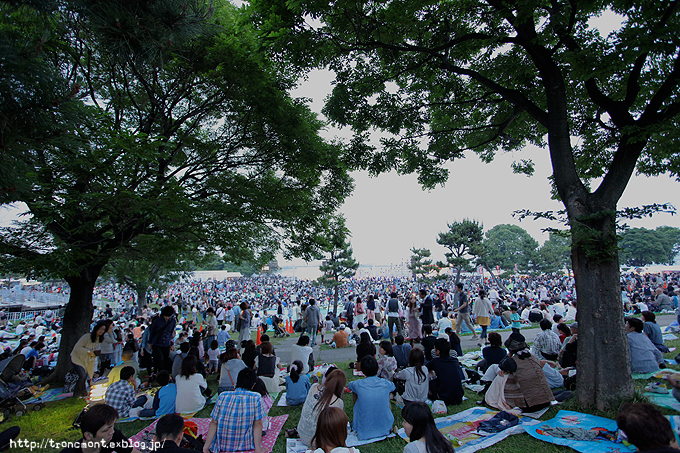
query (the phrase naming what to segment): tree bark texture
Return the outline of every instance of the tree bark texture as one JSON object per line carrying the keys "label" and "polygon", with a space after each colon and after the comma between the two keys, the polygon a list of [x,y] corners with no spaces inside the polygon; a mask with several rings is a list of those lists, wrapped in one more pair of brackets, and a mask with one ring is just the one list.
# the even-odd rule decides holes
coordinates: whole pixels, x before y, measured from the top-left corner
{"label": "tree bark texture", "polygon": [[577,366],[578,370],[577,378],[576,399],[581,407],[594,406],[599,410],[608,410],[616,407],[620,401],[632,397],[634,389],[631,374],[627,340],[623,325],[623,310],[620,287],[620,277],[615,222],[615,208],[572,220],[573,243],[572,250],[573,271],[576,279],[578,336]]}
{"label": "tree bark texture", "polygon": [[78,276],[66,278],[71,291],[69,301],[66,307],[63,319],[63,326],[56,369],[49,377],[49,381],[62,382],[65,376],[71,369],[70,355],[77,341],[86,333],[90,331],[90,325],[92,321],[94,310],[92,300],[94,287],[102,267],[87,268]]}

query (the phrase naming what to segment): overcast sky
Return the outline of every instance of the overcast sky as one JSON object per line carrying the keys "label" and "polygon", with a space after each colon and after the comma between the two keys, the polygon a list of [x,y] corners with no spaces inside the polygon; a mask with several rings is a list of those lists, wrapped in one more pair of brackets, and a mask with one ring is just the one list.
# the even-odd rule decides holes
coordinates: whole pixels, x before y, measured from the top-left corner
{"label": "overcast sky", "polygon": [[[548,239],[548,234],[541,231],[546,228],[561,228],[560,224],[544,220],[536,221],[528,219],[521,221],[513,217],[513,212],[524,208],[532,211],[561,210],[565,206],[550,198],[550,185],[547,179],[552,173],[548,150],[529,146],[521,152],[499,153],[493,163],[485,164],[473,153],[468,153],[466,158],[448,164],[450,178],[446,185],[427,192],[419,186],[416,175],[399,176],[394,172],[370,178],[365,171],[352,173],[357,185],[341,209],[347,220],[347,226],[351,230],[354,255],[361,264],[386,265],[401,263],[409,259],[412,247],[431,249],[434,260],[444,260],[445,249],[436,243],[438,233],[447,230],[447,223],[469,218],[483,223],[485,232],[496,225],[505,223],[516,224],[525,229],[541,244]],[[652,178],[633,176],[619,204],[619,208],[639,206],[656,203],[670,203],[680,208],[680,193],[678,182],[667,176]],[[314,71],[293,95],[310,98],[312,109],[319,113],[332,87],[332,74],[327,71]],[[663,225],[680,226],[680,216],[661,213],[650,219],[627,222],[630,226],[652,228]],[[521,159],[532,159],[535,164],[534,177],[512,174],[511,163]],[[324,132],[326,137],[350,137],[348,130],[330,129]],[[290,264],[305,265],[301,260],[295,260]]]}

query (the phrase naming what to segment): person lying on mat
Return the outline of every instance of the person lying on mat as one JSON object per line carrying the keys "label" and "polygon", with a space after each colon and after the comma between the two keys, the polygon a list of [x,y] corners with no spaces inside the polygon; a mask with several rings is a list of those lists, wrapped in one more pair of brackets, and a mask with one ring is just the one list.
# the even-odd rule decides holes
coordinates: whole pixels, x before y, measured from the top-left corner
{"label": "person lying on mat", "polygon": [[83,437],[79,441],[75,442],[70,446],[60,451],[62,453],[141,453],[136,448],[119,446],[124,442],[128,440],[119,429],[114,429],[114,425],[119,417],[117,410],[109,405],[103,403],[99,403],[92,406],[84,413],[81,419],[80,427]]}
{"label": "person lying on mat", "polygon": [[253,390],[258,380],[256,371],[248,367],[239,372],[235,391],[226,391],[220,394],[211,414],[211,420],[208,432],[205,439],[203,453],[217,453],[223,451],[245,451],[252,450],[256,453],[261,453],[263,419],[266,415],[261,395]]}

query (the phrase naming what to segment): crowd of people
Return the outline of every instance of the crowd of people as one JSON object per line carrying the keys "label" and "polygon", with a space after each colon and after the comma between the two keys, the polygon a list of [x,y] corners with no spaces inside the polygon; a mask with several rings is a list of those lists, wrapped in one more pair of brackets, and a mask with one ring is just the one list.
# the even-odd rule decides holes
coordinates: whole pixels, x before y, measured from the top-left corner
{"label": "crowd of people", "polygon": [[[428,287],[406,278],[355,280],[341,286],[337,303],[330,292],[306,282],[272,276],[218,281],[175,283],[163,294],[150,293],[141,309],[133,293],[110,283],[96,290],[110,298],[111,303],[98,309],[90,331],[78,340],[70,354],[74,394],[84,397],[92,385],[107,382],[105,402],[120,417],[181,415],[189,417],[201,410],[212,395],[205,379],[211,374],[218,374],[218,392],[204,452],[258,450],[262,437],[269,427],[268,412],[275,402],[270,395],[286,389],[288,406],[302,405],[302,417],[296,433],[312,449],[344,448],[341,426],[348,418],[341,398],[348,381],[342,370],[332,368],[316,383],[308,375],[314,367],[314,347],[319,341],[338,348],[353,347],[357,350],[354,366],[365,378],[348,384],[354,398],[352,426],[361,440],[390,434],[394,420],[390,407],[391,397],[404,406],[404,428],[414,434],[413,441],[437,444],[437,436],[429,431],[422,407],[426,400],[440,400],[449,406],[462,403],[464,381],[475,375],[484,388],[484,402],[494,408],[536,410],[568,397],[576,379],[578,342],[577,301],[573,278],[555,275],[536,278],[517,277],[484,281],[475,276],[458,283],[443,281]],[[632,372],[646,373],[663,366],[664,343],[654,312],[669,313],[678,308],[677,275],[622,275],[622,302],[629,313],[643,316],[626,318]],[[20,347],[2,353],[7,357],[18,353],[26,356],[27,372],[48,368],[59,340],[60,320],[55,313],[42,313],[38,318],[5,326],[5,331],[20,337]],[[484,357],[473,370],[465,370],[458,361],[462,353],[460,334],[469,332],[478,343]],[[292,348],[290,364],[286,368],[278,357],[268,335],[288,335],[288,323],[301,334]],[[523,327],[537,323],[541,330],[530,348],[521,332]],[[159,389],[152,395],[139,395],[151,382]],[[259,328],[262,334],[259,346],[251,338],[251,331]],[[496,330],[513,328],[505,342]],[[422,451],[422,446],[416,442],[408,451]],[[147,380],[142,383],[140,370],[146,370]]]}

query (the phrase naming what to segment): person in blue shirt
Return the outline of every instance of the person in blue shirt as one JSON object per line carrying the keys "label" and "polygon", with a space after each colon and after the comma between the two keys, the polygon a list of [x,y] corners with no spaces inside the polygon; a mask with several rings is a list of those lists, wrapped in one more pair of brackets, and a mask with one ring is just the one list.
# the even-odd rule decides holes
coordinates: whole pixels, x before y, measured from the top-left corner
{"label": "person in blue shirt", "polygon": [[227,330],[227,325],[223,324],[217,335],[218,346],[223,347],[228,340],[230,340],[230,336]]}
{"label": "person in blue shirt", "polygon": [[308,392],[311,387],[310,377],[308,374],[300,375],[303,370],[304,366],[301,361],[295,360],[290,367],[289,374],[285,379],[286,389],[286,402],[288,406],[303,405],[306,399]]}
{"label": "person in blue shirt", "polygon": [[153,407],[148,409],[143,409],[138,413],[139,417],[152,417],[175,413],[175,403],[177,391],[175,383],[170,383],[170,375],[165,369],[164,371],[159,372],[156,378],[157,383],[161,385],[161,388],[157,391],[153,401]]}
{"label": "person in blue shirt", "polygon": [[395,385],[390,381],[377,377],[378,369],[377,359],[370,355],[366,355],[361,362],[361,370],[366,379],[350,382],[348,387],[354,394],[353,422],[352,427],[357,433],[358,440],[365,440],[385,436],[391,433],[394,420],[390,407],[390,393],[395,391]]}

